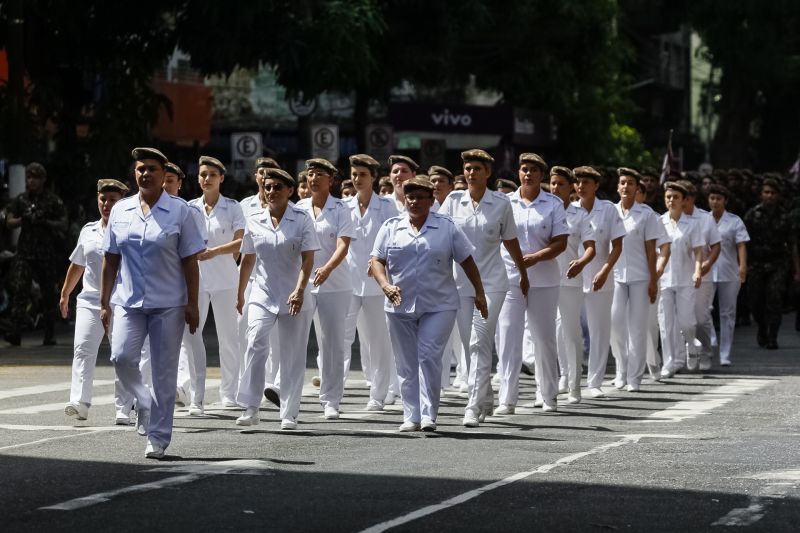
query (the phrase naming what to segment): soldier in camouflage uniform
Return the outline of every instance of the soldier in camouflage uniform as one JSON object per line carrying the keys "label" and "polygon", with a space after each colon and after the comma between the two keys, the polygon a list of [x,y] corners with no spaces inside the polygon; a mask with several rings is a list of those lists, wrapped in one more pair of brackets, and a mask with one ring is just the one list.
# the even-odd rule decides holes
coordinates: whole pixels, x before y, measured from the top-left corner
{"label": "soldier in camouflage uniform", "polygon": [[60,257],[67,223],[66,211],[60,198],[45,188],[47,177],[45,168],[40,163],[31,163],[26,168],[26,191],[13,199],[8,207],[6,221],[8,228],[21,228],[15,259],[10,272],[10,286],[12,294],[11,327],[4,339],[15,346],[19,346],[21,332],[29,321],[28,302],[32,280],[36,280],[41,290],[44,325],[44,345],[55,344],[54,326],[58,307],[58,285],[62,263],[56,259]]}
{"label": "soldier in camouflage uniform", "polygon": [[795,330],[800,332],[800,197],[796,197],[793,204],[794,206],[790,213],[790,217],[792,224],[792,234],[794,238],[792,258],[794,265],[794,289],[793,293],[794,297],[795,313]]}
{"label": "soldier in camouflage uniform", "polygon": [[792,229],[789,213],[779,205],[779,186],[774,180],[768,179],[763,182],[761,193],[761,202],[749,210],[743,218],[751,239],[748,245],[748,293],[752,314],[758,326],[757,339],[759,346],[769,349],[778,349],[777,336],[781,321],[783,296],[786,291],[795,239]]}

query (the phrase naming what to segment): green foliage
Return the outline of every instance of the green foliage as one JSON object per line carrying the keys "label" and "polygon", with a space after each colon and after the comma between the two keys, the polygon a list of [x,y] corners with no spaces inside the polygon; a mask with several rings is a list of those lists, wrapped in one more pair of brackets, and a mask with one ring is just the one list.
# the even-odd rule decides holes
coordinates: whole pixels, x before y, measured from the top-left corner
{"label": "green foliage", "polygon": [[640,134],[631,126],[617,122],[615,117],[612,114],[609,136],[611,150],[605,157],[604,162],[609,165],[617,166],[622,165],[640,169],[647,167],[658,167],[657,160],[649,150],[647,150],[642,141]]}

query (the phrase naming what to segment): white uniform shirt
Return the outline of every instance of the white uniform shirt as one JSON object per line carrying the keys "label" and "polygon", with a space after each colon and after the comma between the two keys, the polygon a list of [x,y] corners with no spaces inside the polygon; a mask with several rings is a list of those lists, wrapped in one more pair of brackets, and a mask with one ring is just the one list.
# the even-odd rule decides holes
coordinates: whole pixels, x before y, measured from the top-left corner
{"label": "white uniform shirt", "polygon": [[140,204],[140,194],[125,198],[116,203],[111,212],[103,244],[104,252],[121,255],[121,263],[110,303],[126,307],[151,309],[185,306],[187,302],[187,289],[181,260],[205,250],[205,242],[195,218],[197,211],[182,199],[162,192],[157,202],[145,217]]}
{"label": "white uniform shirt", "polygon": [[616,203],[615,207],[624,224],[626,233],[623,239],[623,247],[622,252],[614,268],[614,281],[622,283],[650,281],[650,276],[645,249],[645,241],[656,240],[661,237],[664,230],[663,225],[658,215],[650,207],[645,204],[634,203],[627,215],[623,213],[621,203]]}
{"label": "white uniform shirt", "polygon": [[[465,234],[475,248],[475,253],[472,254],[479,270],[485,292],[506,292],[509,286],[507,274],[499,250],[502,241],[516,238],[517,234],[513,211],[508,197],[496,191],[486,190],[477,207],[473,207],[472,201],[468,190],[452,191],[442,204],[439,212],[450,216],[456,224]],[[463,296],[475,296],[474,289],[460,265],[456,265],[455,269],[458,291]]]}
{"label": "white uniform shirt", "polygon": [[264,211],[264,206],[263,208],[257,194],[256,195],[252,195],[242,199],[239,203],[243,216],[245,219],[254,213]]}
{"label": "white uniform shirt", "polygon": [[558,255],[556,259],[559,265],[560,277],[560,285],[571,287],[583,287],[583,281],[582,274],[570,279],[566,278],[566,274],[569,267],[569,263],[580,258],[583,253],[582,243],[590,240],[594,240],[594,232],[591,226],[588,213],[585,209],[575,204],[569,204],[565,210],[566,218],[569,234],[565,251]]}
{"label": "white uniform shirt", "polygon": [[[541,190],[538,196],[529,205],[521,199],[518,190],[508,195],[511,204],[520,246],[523,256],[537,252],[546,247],[553,237],[570,234],[566,219],[566,214],[561,200],[548,192]],[[561,276],[558,262],[555,258],[547,261],[542,261],[527,269],[530,287],[548,287],[559,286]],[[519,272],[513,260],[507,250],[501,246],[501,254],[508,276],[510,285],[519,284]]]}
{"label": "white uniform shirt", "polygon": [[[588,215],[589,221],[595,236],[596,255],[593,259],[583,270],[583,286],[584,292],[592,292],[592,281],[609,257],[611,248],[611,241],[625,235],[625,227],[614,204],[609,201],[596,198],[592,210]],[[613,291],[614,283],[609,281],[612,277],[611,274],[600,291]],[[580,206],[580,202],[576,200],[575,205]],[[584,250],[581,246],[581,255]]]}
{"label": "white uniform shirt", "polygon": [[[274,227],[268,209],[250,215],[246,221],[246,226],[241,248],[241,254],[256,254],[256,264],[254,270],[254,282],[266,296],[266,300],[256,302],[274,314],[289,314],[288,298],[295,288],[302,265],[301,252],[320,250],[319,242],[313,222],[307,212],[289,204],[277,228]],[[308,298],[304,298],[302,309],[307,309]],[[311,283],[306,286],[307,294]]]}
{"label": "white uniform shirt", "polygon": [[73,263],[84,268],[82,280],[82,289],[77,298],[77,306],[96,310],[100,308],[101,271],[102,267],[104,231],[100,220],[86,224],[81,230],[77,244],[69,259]]}
{"label": "white uniform shirt", "polygon": [[367,270],[368,264],[377,234],[385,221],[399,215],[394,201],[387,197],[382,197],[373,193],[366,210],[362,217],[356,196],[344,200],[345,205],[351,210],[356,236],[356,240],[351,241],[348,252],[347,261],[353,285],[353,293],[358,296],[372,296],[383,295],[382,291],[373,278],[369,277]]}
{"label": "white uniform shirt", "polygon": [[[705,261],[710,257],[710,246],[721,242],[721,236],[712,215],[707,211],[695,206],[693,213],[687,216],[696,221],[700,232],[704,242],[702,252],[702,260]],[[703,281],[711,281],[711,271],[703,277]]]}
{"label": "white uniform shirt", "polygon": [[720,254],[712,269],[714,282],[730,282],[739,280],[739,274],[738,253],[737,244],[751,241],[746,228],[741,218],[725,210],[716,226],[721,236],[721,247]]}
{"label": "white uniform shirt", "polygon": [[[200,211],[207,238],[207,247],[217,247],[231,242],[237,230],[244,229],[245,223],[243,212],[238,202],[221,195],[210,214],[206,212],[202,197],[193,200],[188,203]],[[224,254],[205,261],[199,261],[200,275],[200,290],[207,291],[229,290],[238,288],[238,269],[233,254]]]}
{"label": "white uniform shirt", "polygon": [[682,213],[677,225],[673,225],[668,212],[661,215],[661,221],[671,240],[671,253],[663,275],[660,280],[661,289],[676,287],[693,286],[694,283],[692,279],[695,268],[694,254],[693,249],[704,245],[701,229],[694,219]]}
{"label": "white uniform shirt", "polygon": [[385,261],[389,282],[401,289],[401,304],[396,307],[386,298],[385,311],[392,313],[423,313],[459,309],[460,300],[453,274],[452,262],[461,263],[474,253],[475,249],[466,236],[449,217],[431,212],[418,234],[413,231],[407,216],[401,215],[385,222],[378,233],[372,255]]}
{"label": "white uniform shirt", "polygon": [[[351,212],[342,200],[329,195],[324,206],[321,210],[319,216],[315,218],[311,198],[301,200],[297,203],[297,207],[306,211],[310,216],[314,224],[320,246],[319,252],[315,253],[314,270],[326,264],[335,252],[338,237],[350,237],[352,242],[356,237]],[[319,287],[312,287],[311,292],[315,294],[321,292],[353,291],[353,287],[350,272],[345,258],[331,273],[325,282]],[[311,280],[313,281],[314,275],[312,270]]]}

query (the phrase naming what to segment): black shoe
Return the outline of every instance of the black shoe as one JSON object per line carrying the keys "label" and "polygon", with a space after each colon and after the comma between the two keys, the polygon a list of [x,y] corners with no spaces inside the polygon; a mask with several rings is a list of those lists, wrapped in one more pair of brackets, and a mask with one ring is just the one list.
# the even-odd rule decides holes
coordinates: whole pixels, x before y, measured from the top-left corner
{"label": "black shoe", "polygon": [[17,346],[17,347],[21,345],[21,337],[19,334],[9,333],[4,336],[4,340],[13,346]]}
{"label": "black shoe", "polygon": [[779,346],[777,342],[775,341],[770,341],[766,343],[766,349],[771,350],[775,350],[779,349]]}
{"label": "black shoe", "polygon": [[534,372],[530,367],[530,366],[524,363],[522,363],[521,368],[521,372],[529,376],[534,376]]}
{"label": "black shoe", "polygon": [[266,387],[264,391],[264,395],[267,400],[276,406],[280,408],[280,399],[278,391],[275,389],[270,387]]}
{"label": "black shoe", "polygon": [[760,328],[759,329],[757,333],[757,342],[759,346],[763,348],[766,347],[768,341],[767,339],[767,335],[766,331]]}

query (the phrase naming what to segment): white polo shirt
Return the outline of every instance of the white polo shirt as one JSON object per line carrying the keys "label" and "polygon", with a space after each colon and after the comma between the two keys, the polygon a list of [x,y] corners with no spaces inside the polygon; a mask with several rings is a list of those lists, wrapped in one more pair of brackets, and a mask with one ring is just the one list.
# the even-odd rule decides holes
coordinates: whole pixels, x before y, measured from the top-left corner
{"label": "white polo shirt", "polygon": [[[611,248],[611,241],[625,235],[625,227],[615,205],[609,201],[596,198],[592,210],[588,215],[589,221],[595,236],[596,255],[593,259],[583,270],[583,286],[584,292],[592,292],[592,281],[609,257]],[[614,277],[610,275],[600,292],[613,291],[614,283],[609,281]],[[580,202],[576,200],[575,205],[580,206]],[[581,255],[583,250],[581,246]]]}
{"label": "white polo shirt", "polygon": [[658,215],[648,205],[635,203],[628,212],[624,215],[621,202],[614,205],[623,222],[626,232],[623,242],[623,247],[621,255],[614,268],[614,282],[625,283],[650,281],[650,276],[645,249],[645,242],[652,240],[657,241],[664,230],[663,225]]}
{"label": "white polo shirt", "polygon": [[[568,235],[569,229],[566,220],[566,214],[561,200],[548,192],[541,190],[537,197],[529,204],[522,199],[517,191],[508,194],[512,209],[521,250],[523,255],[535,253],[546,247],[552,238],[561,235]],[[560,269],[557,259],[545,260],[527,269],[530,287],[551,287],[560,285]],[[519,272],[513,260],[505,247],[501,246],[501,253],[511,287],[520,283]]]}
{"label": "white polo shirt", "polygon": [[[354,228],[351,212],[342,200],[329,195],[324,206],[320,212],[319,216],[315,218],[311,198],[302,199],[297,203],[297,207],[307,212],[314,223],[320,247],[319,251],[315,253],[314,270],[324,265],[329,261],[336,249],[338,237],[351,237],[351,242],[357,238]],[[325,282],[320,286],[311,288],[312,293],[326,292],[353,291],[353,286],[350,271],[345,259],[338,267],[333,270]],[[311,280],[313,281],[314,275],[312,270]]]}
{"label": "white polo shirt", "polygon": [[671,252],[663,275],[660,280],[660,286],[662,290],[667,288],[693,286],[692,278],[695,270],[694,249],[705,245],[701,233],[699,224],[692,218],[682,214],[677,223],[673,225],[668,212],[661,216],[662,223],[671,240]]}
{"label": "white polo shirt", "polygon": [[566,220],[569,231],[566,250],[556,257],[559,266],[560,278],[560,285],[568,287],[583,287],[583,281],[582,274],[570,279],[566,277],[570,262],[579,259],[583,254],[583,250],[582,244],[587,241],[594,240],[594,232],[589,221],[588,212],[577,204],[568,204],[565,210]]}
{"label": "white polo shirt", "polygon": [[103,242],[105,233],[100,220],[88,223],[82,228],[75,248],[69,258],[70,262],[85,268],[82,278],[82,289],[77,298],[77,307],[99,310],[100,306],[101,274],[103,255]]}
{"label": "white polo shirt", "polygon": [[737,244],[751,241],[744,223],[741,218],[734,214],[727,211],[724,211],[719,221],[715,224],[721,236],[721,247],[720,254],[712,269],[712,278],[714,282],[731,282],[739,280],[739,269]]}
{"label": "white polo shirt", "polygon": [[[260,289],[262,294],[252,291],[250,301],[263,305],[270,313],[282,315],[289,314],[288,298],[295,288],[302,265],[301,252],[319,250],[320,246],[313,222],[307,212],[289,204],[277,228],[273,226],[270,213],[266,210],[253,214],[247,218],[241,249],[241,254],[256,254],[256,264],[254,270],[254,286]],[[308,298],[304,298],[302,310],[307,309]],[[304,291],[308,293],[311,284],[309,283]]]}
{"label": "white polo shirt", "polygon": [[460,299],[453,273],[452,263],[462,263],[476,250],[464,234],[449,217],[431,212],[418,234],[414,232],[406,215],[397,216],[386,221],[378,232],[371,255],[385,261],[389,282],[401,289],[401,304],[395,308],[387,298],[384,305],[387,313],[424,313],[459,309]]}
{"label": "white polo shirt", "polygon": [[185,306],[187,302],[187,289],[181,260],[205,250],[205,243],[195,217],[196,210],[182,199],[162,192],[158,200],[147,215],[143,213],[140,203],[140,194],[125,198],[116,203],[111,212],[103,244],[103,252],[121,255],[121,263],[110,303],[125,307],[150,309]]}
{"label": "white polo shirt", "polygon": [[263,211],[265,209],[262,206],[257,194],[256,195],[252,195],[245,198],[240,201],[239,204],[242,210],[243,216],[246,218],[255,213]]}
{"label": "white polo shirt", "polygon": [[[695,206],[693,213],[689,217],[696,221],[700,229],[700,232],[704,242],[702,253],[702,260],[705,261],[710,257],[710,246],[721,242],[721,237],[716,222],[711,214],[707,211]],[[711,281],[712,278],[711,271],[703,277],[703,281]]]}
{"label": "white polo shirt", "polygon": [[[507,292],[509,285],[507,275],[500,252],[501,241],[517,238],[516,224],[511,204],[507,196],[499,192],[486,190],[477,207],[473,207],[472,201],[468,190],[450,192],[441,207],[439,213],[449,215],[466,236],[475,248],[473,256],[479,270],[485,292]],[[456,264],[455,271],[458,290],[462,296],[475,296],[474,289],[460,266]]]}
{"label": "white polo shirt", "polygon": [[366,210],[362,217],[356,196],[344,200],[345,205],[351,210],[356,236],[356,240],[351,241],[348,252],[347,261],[350,270],[353,287],[353,293],[358,296],[375,296],[384,294],[375,280],[367,275],[368,264],[377,234],[385,221],[399,215],[395,203],[392,199],[373,193]]}
{"label": "white polo shirt", "polygon": [[[204,206],[203,196],[188,203],[200,211],[207,238],[207,247],[217,247],[228,243],[232,241],[237,230],[244,229],[245,223],[243,212],[241,207],[237,201],[226,197],[220,196],[211,213],[207,213]],[[200,290],[209,292],[213,291],[237,289],[238,285],[238,269],[233,254],[226,254],[207,260],[199,261],[200,275]]]}

